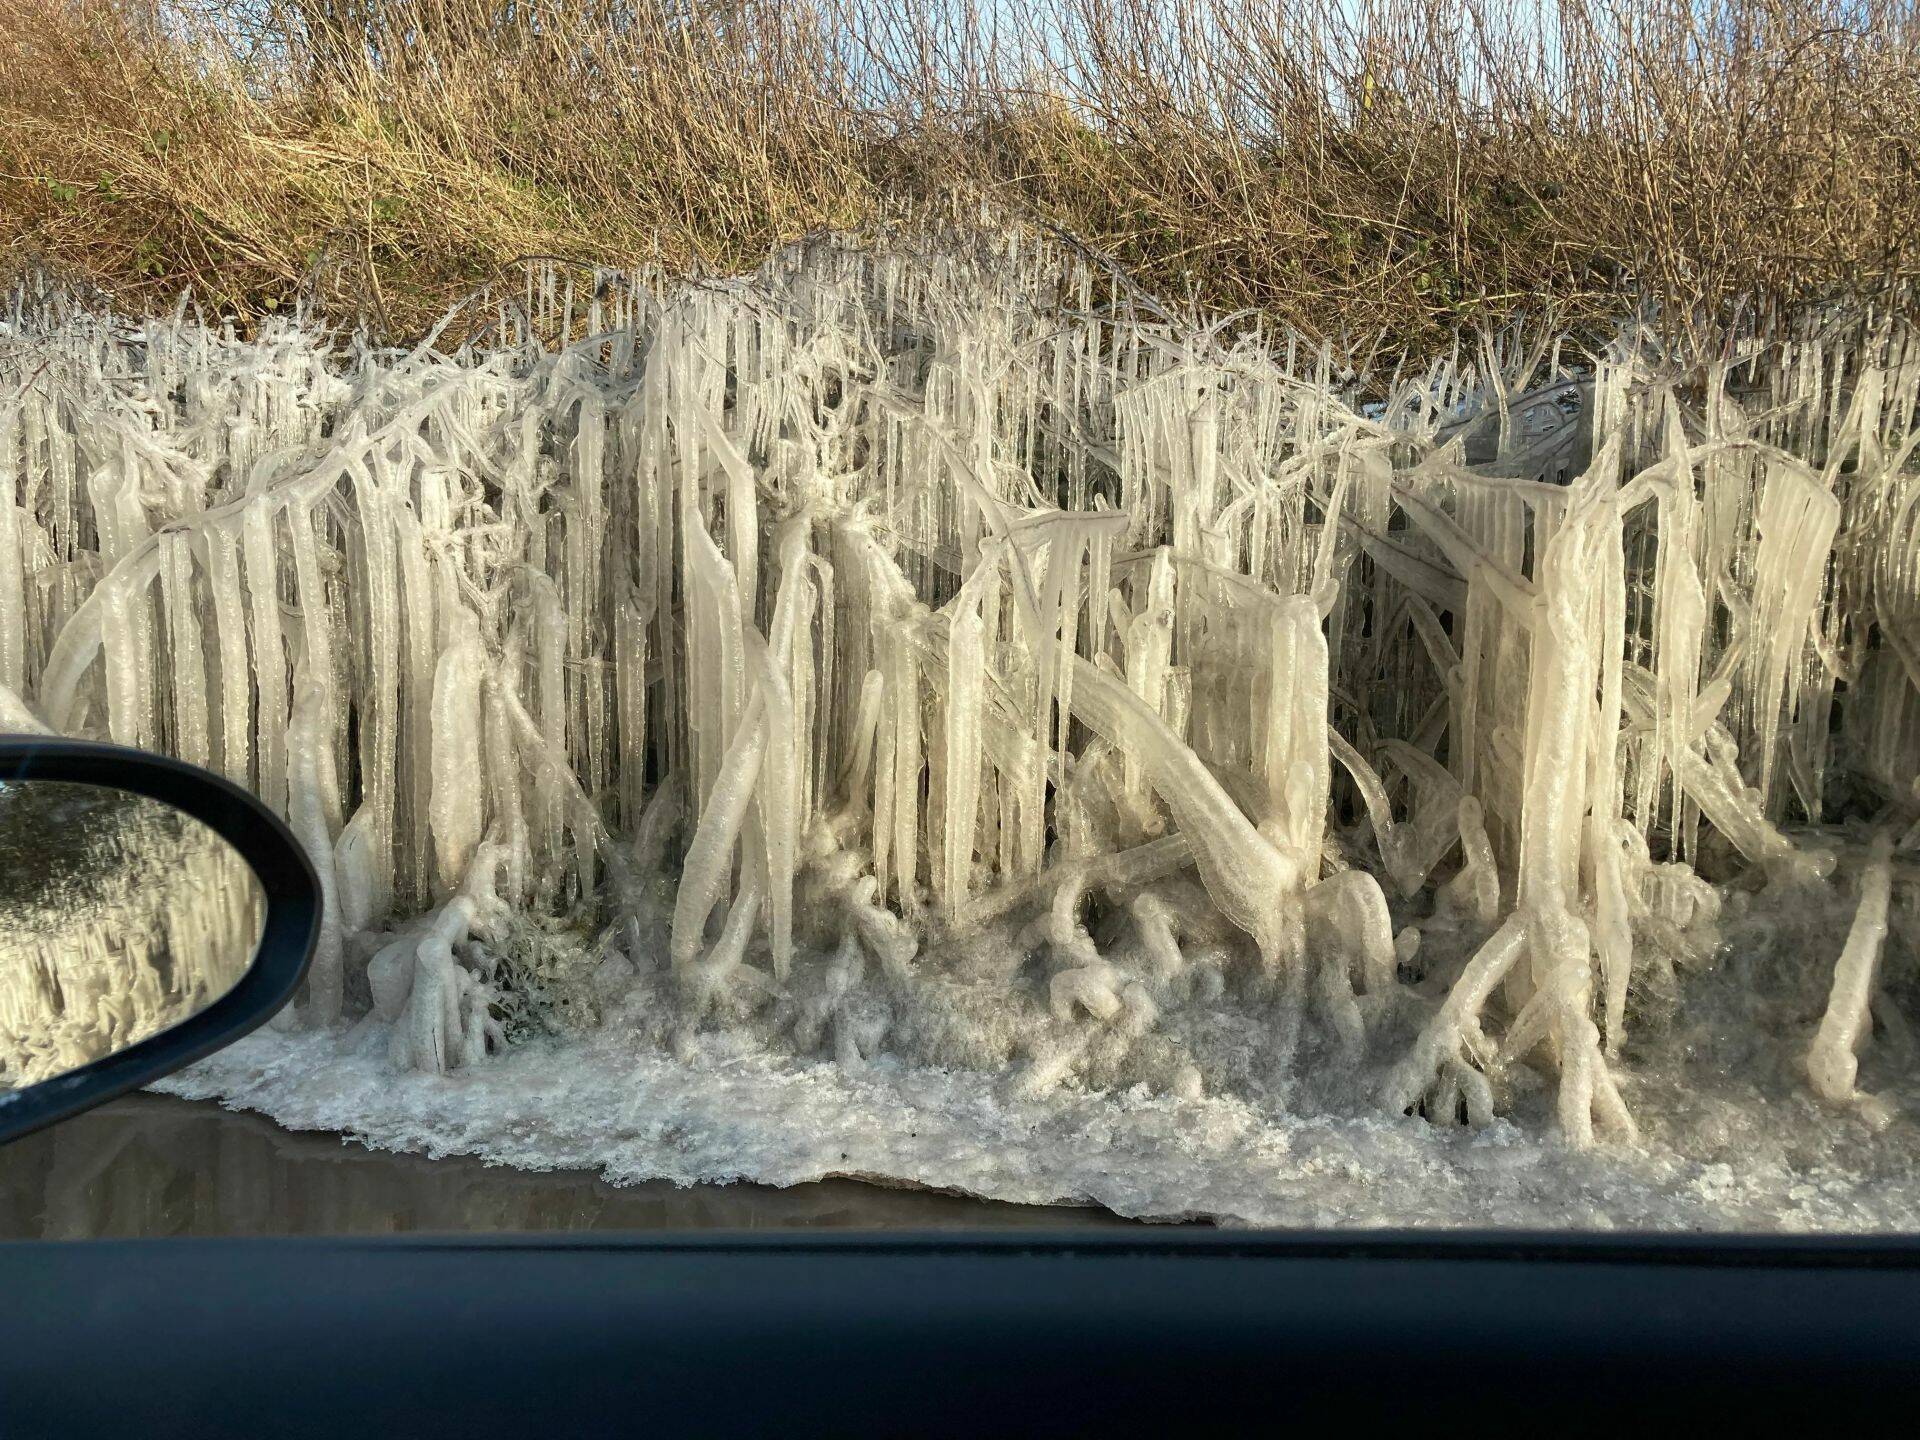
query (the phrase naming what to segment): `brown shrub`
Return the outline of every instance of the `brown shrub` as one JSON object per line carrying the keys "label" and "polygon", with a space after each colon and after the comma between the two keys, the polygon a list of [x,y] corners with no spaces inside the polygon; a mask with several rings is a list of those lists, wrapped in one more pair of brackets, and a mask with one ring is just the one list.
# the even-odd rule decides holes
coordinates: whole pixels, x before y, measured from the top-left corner
{"label": "brown shrub", "polygon": [[594,0],[176,0],[0,0],[0,242],[11,265],[45,264],[142,300],[192,290],[243,317],[305,297],[405,334],[527,253],[739,269],[797,234],[939,207],[1039,218],[1111,253],[1163,294],[1264,310],[1313,330],[1419,339],[1485,313],[1551,307],[1570,320],[1652,300],[1690,320],[1842,293],[1904,296],[1920,247],[1920,27],[1907,0],[1112,0],[954,0],[906,8],[890,0],[688,0],[673,6]]}

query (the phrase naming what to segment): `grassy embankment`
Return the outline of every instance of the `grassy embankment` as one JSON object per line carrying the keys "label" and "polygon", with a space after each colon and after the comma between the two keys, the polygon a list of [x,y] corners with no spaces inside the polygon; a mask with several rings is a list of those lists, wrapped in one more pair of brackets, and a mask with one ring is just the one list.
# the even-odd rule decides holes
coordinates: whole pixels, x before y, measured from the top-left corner
{"label": "grassy embankment", "polygon": [[244,320],[307,298],[335,315],[406,335],[527,254],[738,269],[807,230],[980,204],[1057,225],[1116,257],[1160,293],[1264,310],[1313,330],[1427,339],[1482,315],[1553,306],[1564,319],[1603,318],[1644,297],[1699,316],[1849,292],[1887,294],[1920,270],[1920,25],[1910,0],[1629,0],[1388,0],[1034,0],[1016,7],[991,0],[682,0],[672,6],[488,0],[0,0],[0,267],[45,266],[139,304],[192,292]]}

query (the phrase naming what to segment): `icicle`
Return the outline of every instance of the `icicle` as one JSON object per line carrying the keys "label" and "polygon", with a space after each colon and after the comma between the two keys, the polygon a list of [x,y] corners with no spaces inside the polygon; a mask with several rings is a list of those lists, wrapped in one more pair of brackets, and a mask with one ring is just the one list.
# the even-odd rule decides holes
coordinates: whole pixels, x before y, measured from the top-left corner
{"label": "icicle", "polygon": [[1826,1101],[1848,1104],[1856,1099],[1857,1050],[1869,1027],[1869,1005],[1874,993],[1878,963],[1887,932],[1892,879],[1890,838],[1883,833],[1876,839],[1860,884],[1860,899],[1840,956],[1836,964],[1828,1004],[1805,1062],[1815,1092]]}
{"label": "icicle", "polygon": [[437,662],[432,695],[430,824],[439,893],[451,893],[465,877],[482,835],[484,786],[479,781],[482,752],[482,705],[485,658],[475,621],[463,610],[454,624],[454,637]]}
{"label": "icicle", "polygon": [[286,804],[286,771],[287,675],[280,617],[278,556],[273,537],[273,510],[257,500],[245,507],[241,521],[250,619],[254,687],[257,705],[258,766],[255,789],[272,808],[284,811]]}
{"label": "icicle", "polygon": [[733,852],[753,796],[767,742],[763,696],[757,689],[733,741],[723,758],[716,781],[689,848],[675,900],[670,951],[676,968],[692,964],[704,943],[704,928],[713,908],[726,891]]}
{"label": "icicle", "polygon": [[0,686],[17,694],[25,686],[27,637],[21,527],[19,518],[17,468],[18,445],[16,411],[10,406],[0,403]]}
{"label": "icicle", "polygon": [[251,740],[252,695],[245,613],[241,593],[237,547],[232,532],[223,525],[213,525],[203,532],[213,624],[218,646],[219,696],[218,703],[219,767],[229,780],[244,786],[252,783]]}
{"label": "icicle", "polygon": [[[305,986],[310,1016],[320,1024],[330,1024],[341,1016],[343,996],[341,904],[335,866],[335,848],[326,817],[322,771],[332,763],[326,748],[327,695],[304,671],[296,678],[294,708],[286,741],[289,784],[288,821],[319,877],[321,896],[321,925]],[[364,901],[357,888],[350,911],[361,924],[365,923]]]}

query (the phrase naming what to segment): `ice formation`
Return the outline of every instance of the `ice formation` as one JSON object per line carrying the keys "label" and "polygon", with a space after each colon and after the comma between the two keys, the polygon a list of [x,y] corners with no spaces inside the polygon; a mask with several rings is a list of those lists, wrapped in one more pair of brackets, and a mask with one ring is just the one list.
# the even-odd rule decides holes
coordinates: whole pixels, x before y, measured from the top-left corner
{"label": "ice formation", "polygon": [[631,1044],[687,1057],[717,1034],[784,1054],[978,1071],[1017,1095],[1133,1087],[1483,1123],[1531,1092],[1572,1145],[1635,1136],[1629,1034],[1665,1024],[1731,943],[1780,950],[1793,912],[1841,917],[1786,965],[1821,1003],[1788,1026],[1803,1086],[1884,1124],[1855,1070],[1875,1031],[1905,1036],[1899,992],[1913,972],[1920,720],[1920,346],[1904,323],[1871,314],[1808,317],[1698,355],[1638,321],[1595,350],[1517,327],[1387,371],[1253,320],[1170,313],[1095,259],[1033,238],[919,234],[870,243],[822,237],[725,282],[531,268],[517,294],[483,294],[420,345],[398,350],[287,317],[244,339],[187,311],[136,323],[24,291],[0,325],[0,624],[0,710],[22,722],[164,750],[227,774],[285,813],[323,878],[326,923],[310,981],[285,1024],[378,1030],[394,1063],[436,1072],[477,1064],[519,1032],[625,1024]]}

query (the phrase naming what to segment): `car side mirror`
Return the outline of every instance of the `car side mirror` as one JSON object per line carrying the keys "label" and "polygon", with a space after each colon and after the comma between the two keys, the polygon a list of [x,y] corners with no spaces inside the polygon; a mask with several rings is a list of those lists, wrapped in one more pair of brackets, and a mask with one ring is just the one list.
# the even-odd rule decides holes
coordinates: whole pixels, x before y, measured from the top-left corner
{"label": "car side mirror", "polygon": [[321,923],[321,891],[308,859],[281,821],[256,798],[220,777],[178,761],[112,745],[39,737],[0,738],[0,1144],[98,1104],[187,1065],[255,1029],[291,998],[304,975]]}

